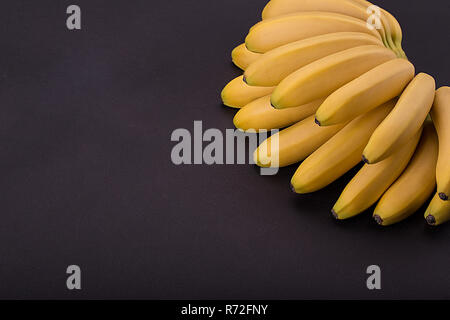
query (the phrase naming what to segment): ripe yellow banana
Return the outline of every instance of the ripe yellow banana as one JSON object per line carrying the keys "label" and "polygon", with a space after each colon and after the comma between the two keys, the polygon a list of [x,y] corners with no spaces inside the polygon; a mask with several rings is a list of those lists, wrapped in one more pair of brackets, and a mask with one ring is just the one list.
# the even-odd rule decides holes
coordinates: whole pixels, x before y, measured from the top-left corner
{"label": "ripe yellow banana", "polygon": [[[380,8],[382,14],[380,18],[381,18],[385,31],[387,37],[387,41],[390,47],[397,51],[400,58],[401,57],[406,58],[406,54],[404,52],[402,48],[402,30],[400,25],[395,17],[390,13],[384,9]],[[351,0],[359,4],[366,10],[373,5],[371,2],[364,0]]]}
{"label": "ripe yellow banana", "polygon": [[376,45],[366,45],[345,50],[328,56],[313,62],[298,70],[288,76],[277,86],[272,95],[271,100],[272,105],[278,109],[293,107],[307,103],[322,97],[328,96],[334,91],[373,68],[396,57],[394,53],[390,50]]}
{"label": "ripe yellow banana", "polygon": [[336,124],[342,122],[347,122],[364,113],[400,95],[401,93],[413,78],[415,73],[415,68],[410,62],[404,59],[395,59],[384,63],[374,68],[335,91],[325,100],[316,113],[316,119],[319,124],[323,126]]}
{"label": "ripe yellow banana", "polygon": [[263,55],[249,51],[246,47],[245,44],[242,44],[233,49],[232,54],[231,53],[233,63],[238,67],[243,70],[244,70],[251,64],[260,58]]}
{"label": "ripe yellow banana", "polygon": [[430,110],[433,103],[435,92],[435,81],[431,76],[421,73],[415,77],[404,91],[394,109],[386,118],[375,131],[369,141],[363,153],[363,158],[365,162],[373,164],[385,159],[392,154],[401,146],[407,142],[422,126]]}
{"label": "ripe yellow banana", "polygon": [[438,154],[438,140],[436,131],[431,121],[426,121],[423,131],[421,139],[413,156],[410,162],[405,170],[392,186],[384,194],[375,208],[373,217],[378,224],[385,226],[396,223],[405,219],[415,212],[429,199],[435,188],[436,184],[435,173]]}
{"label": "ripe yellow banana", "polygon": [[403,38],[401,26],[397,20],[392,14],[387,11],[383,9],[381,9],[381,11],[386,17],[389,23],[389,27],[390,31],[389,32],[391,36],[390,39],[392,39],[394,47],[392,47],[397,53],[398,56],[406,59],[407,57],[402,47],[402,38]]}
{"label": "ripe yellow banana", "polygon": [[312,37],[323,34],[339,32],[359,32],[366,33],[381,39],[379,33],[374,30],[369,30],[365,22],[355,18],[339,14],[327,12],[301,12],[287,15],[272,19],[264,20],[258,23],[250,29],[245,41],[247,48],[251,51],[258,53],[264,53],[273,49],[292,42]]}
{"label": "ripe yellow banana", "polygon": [[449,200],[450,194],[450,87],[441,87],[436,91],[434,103],[431,112],[431,116],[437,131],[439,139],[439,154],[436,171],[437,185],[437,192],[442,200]]}
{"label": "ripe yellow banana", "polygon": [[366,21],[369,16],[363,8],[358,4],[350,0],[273,0],[268,2],[263,10],[262,15],[263,20],[269,19],[297,12],[320,11],[337,13],[357,18]]}
{"label": "ripe yellow banana", "polygon": [[434,226],[440,225],[450,220],[450,201],[444,201],[440,198],[438,194],[436,193],[426,211],[424,216],[428,224]]}
{"label": "ripe yellow banana", "polygon": [[[344,15],[356,18],[366,23],[369,19],[371,13],[367,11],[367,6],[352,0],[319,0],[321,1],[313,0],[273,0],[268,3],[264,9],[262,15],[263,20],[275,18],[285,15],[295,13],[316,11],[323,12],[330,12]],[[389,21],[382,14],[380,18],[382,24],[381,28],[377,30],[383,40],[383,42],[387,47],[394,43],[390,38],[390,34]]]}
{"label": "ripe yellow banana", "polygon": [[222,99],[224,105],[235,108],[241,108],[254,100],[272,93],[275,87],[260,87],[250,86],[246,84],[243,80],[243,76],[239,76],[231,81],[226,85],[222,91],[221,95]]}
{"label": "ripe yellow banana", "polygon": [[351,32],[338,32],[318,36],[290,43],[265,53],[245,70],[244,77],[247,84],[257,86],[276,86],[285,78],[290,74],[312,62],[334,53],[358,46],[369,45],[377,45],[382,46],[382,42],[379,39],[365,33]]}
{"label": "ripe yellow banana", "polygon": [[252,129],[257,131],[262,130],[270,130],[283,128],[300,121],[314,114],[317,109],[324,100],[324,98],[315,101],[311,103],[294,108],[279,110],[273,108],[270,103],[270,95],[263,97],[255,100],[245,106],[237,112],[233,120],[234,124],[237,128],[245,131]]}
{"label": "ripe yellow banana", "polygon": [[411,139],[394,154],[385,160],[375,164],[365,164],[362,168],[349,183],[345,188],[332,210],[332,213],[335,218],[340,220],[352,217],[364,211],[377,201],[388,188],[400,175],[408,163],[412,156],[421,135],[422,130],[418,130],[412,139]]}
{"label": "ripe yellow banana", "polygon": [[[284,167],[296,163],[303,160],[339,131],[345,125],[340,125],[325,127],[320,127],[315,124],[313,115],[279,132],[265,140],[254,152],[254,161],[258,166],[265,167],[272,167],[271,159],[276,158],[273,155],[278,152],[278,167]],[[277,143],[270,142],[274,139]]]}
{"label": "ripe yellow banana", "polygon": [[392,109],[395,105],[395,101],[391,101],[367,113],[356,118],[348,124],[312,154],[301,164],[291,180],[292,189],[297,193],[308,193],[316,191],[328,185],[337,179],[361,161],[362,152],[373,131]]}

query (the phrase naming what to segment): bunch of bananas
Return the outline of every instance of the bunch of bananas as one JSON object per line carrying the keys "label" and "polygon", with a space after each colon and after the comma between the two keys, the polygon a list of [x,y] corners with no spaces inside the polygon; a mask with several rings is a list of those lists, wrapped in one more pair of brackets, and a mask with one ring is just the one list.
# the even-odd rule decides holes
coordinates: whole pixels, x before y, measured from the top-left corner
{"label": "bunch of bananas", "polygon": [[[240,130],[268,130],[285,128],[261,143],[254,154],[255,163],[262,167],[282,167],[301,162],[291,181],[292,189],[299,194],[314,192],[330,184],[362,161],[366,162],[345,188],[332,209],[335,219],[346,219],[359,214],[378,202],[372,216],[378,224],[385,226],[399,222],[415,212],[436,192],[424,216],[429,225],[439,225],[450,219],[450,87],[442,87],[437,90],[434,78],[424,72],[416,75],[414,66],[408,60],[402,48],[402,31],[398,22],[390,13],[364,0],[272,0],[264,8],[261,21],[251,28],[244,42],[232,51],[232,61],[245,73],[228,83],[222,92],[223,104],[240,109],[234,117],[234,125]],[[374,17],[379,19],[378,27],[373,27],[368,21]],[[278,152],[277,163],[271,165],[271,155]]]}

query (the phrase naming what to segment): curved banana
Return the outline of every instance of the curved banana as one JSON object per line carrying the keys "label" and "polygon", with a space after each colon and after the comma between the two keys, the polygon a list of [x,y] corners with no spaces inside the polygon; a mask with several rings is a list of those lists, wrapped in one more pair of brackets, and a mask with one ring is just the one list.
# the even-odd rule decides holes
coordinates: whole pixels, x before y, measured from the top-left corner
{"label": "curved banana", "polygon": [[405,219],[415,212],[429,199],[435,188],[436,184],[435,173],[438,154],[438,140],[436,131],[431,121],[426,121],[423,131],[421,139],[413,156],[406,169],[396,181],[385,193],[381,198],[374,211],[373,217],[378,224],[385,226],[393,224]]}
{"label": "curved banana", "polygon": [[262,19],[265,20],[297,12],[320,11],[337,13],[357,18],[361,20],[367,20],[369,16],[363,8],[358,4],[351,0],[273,0],[268,2],[262,13]]}
{"label": "curved banana", "polygon": [[404,91],[394,109],[386,118],[375,131],[369,141],[363,153],[363,158],[366,163],[376,163],[388,157],[411,138],[423,124],[430,110],[433,103],[435,92],[435,80],[430,76],[420,72],[411,82]]}
{"label": "curved banana", "polygon": [[237,112],[233,120],[234,124],[237,128],[245,131],[252,129],[257,132],[260,130],[270,130],[283,128],[302,120],[314,114],[317,109],[324,100],[324,98],[320,99],[308,104],[293,108],[278,110],[273,108],[270,103],[270,95],[263,97],[255,100],[245,106]]}
{"label": "curved banana", "polygon": [[[356,18],[365,22],[368,20],[371,14],[367,10],[367,6],[363,5],[352,0],[319,0],[321,1],[313,0],[275,0],[268,2],[262,13],[262,19],[265,20],[282,16],[287,14],[316,11],[337,13]],[[390,44],[386,37],[390,34],[386,34],[384,26],[377,31],[383,39],[383,43],[387,46]],[[386,26],[387,21],[384,17],[380,17]]]}
{"label": "curved banana", "polygon": [[339,32],[359,32],[366,33],[381,39],[379,33],[374,30],[367,28],[366,22],[345,15],[327,12],[301,12],[287,15],[272,19],[264,20],[258,23],[251,28],[245,40],[246,46],[249,50],[258,53],[263,53],[292,42],[323,34]]}
{"label": "curved banana", "polygon": [[438,194],[436,193],[426,211],[424,216],[428,224],[434,226],[440,225],[450,220],[450,201],[445,201],[441,200]]}
{"label": "curved banana", "polygon": [[244,70],[251,64],[257,60],[263,55],[256,53],[250,51],[246,48],[245,43],[244,43],[234,48],[231,54],[232,58],[232,62],[238,67],[243,70]]}
{"label": "curved banana", "polygon": [[[303,160],[318,148],[341,129],[345,125],[340,125],[325,127],[320,127],[315,124],[313,115],[279,132],[265,140],[254,152],[254,162],[261,167],[272,167],[271,159],[278,158],[278,164],[276,167],[285,167]],[[278,157],[272,155],[277,153]],[[275,138],[276,143],[272,143]]]}
{"label": "curved banana", "polygon": [[307,103],[322,97],[328,96],[334,91],[373,68],[383,63],[396,58],[395,54],[391,50],[375,45],[366,45],[345,50],[328,56],[313,62],[298,70],[288,76],[277,86],[272,95],[271,100],[272,105],[278,109],[293,107]]}
{"label": "curved banana", "polygon": [[272,93],[275,87],[260,87],[250,86],[246,84],[243,80],[243,76],[239,76],[228,83],[224,88],[221,93],[221,97],[224,105],[234,108],[240,108],[246,105],[252,101],[261,97],[268,95]]}
{"label": "curved banana", "polygon": [[330,184],[359,163],[361,159],[362,152],[373,131],[392,109],[395,105],[395,101],[391,101],[365,114],[360,116],[349,123],[329,140],[302,162],[292,178],[291,182],[292,188],[296,193],[308,193],[316,191]]}
{"label": "curved banana", "polygon": [[321,125],[326,126],[349,121],[362,114],[400,95],[401,93],[413,78],[415,73],[415,68],[410,62],[404,59],[395,59],[384,63],[374,68],[335,91],[325,100],[316,113],[316,120]]}
{"label": "curved banana", "polygon": [[[395,17],[390,13],[384,9],[380,8],[381,14],[382,12],[381,18],[386,34],[391,36],[386,38],[392,48],[397,50],[399,57],[406,58],[406,55],[402,48],[402,30],[400,25]],[[365,0],[351,0],[359,4],[367,10],[370,7],[374,5],[370,2]]]}
{"label": "curved banana", "polygon": [[402,38],[403,38],[401,26],[397,20],[392,14],[387,11],[383,9],[381,9],[381,11],[386,17],[388,21],[389,21],[391,38],[395,47],[392,48],[396,50],[399,57],[407,59],[407,57],[402,47]]}
{"label": "curved banana", "polygon": [[378,200],[389,187],[400,175],[408,163],[412,156],[421,135],[422,130],[418,130],[414,137],[394,154],[385,160],[375,164],[365,164],[362,168],[349,183],[345,188],[332,210],[332,213],[335,218],[340,220],[352,217],[362,212],[367,209]]}
{"label": "curved banana", "polygon": [[439,156],[436,170],[437,186],[437,191],[442,200],[448,200],[450,196],[450,87],[441,87],[436,91],[434,103],[431,112],[431,116],[437,131],[439,139]]}
{"label": "curved banana", "polygon": [[382,42],[379,39],[365,33],[351,32],[338,32],[318,36],[290,43],[270,51],[264,54],[256,61],[245,70],[244,77],[245,81],[250,85],[261,86],[276,86],[285,78],[290,74],[312,62],[334,53],[358,46],[369,45],[377,45],[382,46]]}

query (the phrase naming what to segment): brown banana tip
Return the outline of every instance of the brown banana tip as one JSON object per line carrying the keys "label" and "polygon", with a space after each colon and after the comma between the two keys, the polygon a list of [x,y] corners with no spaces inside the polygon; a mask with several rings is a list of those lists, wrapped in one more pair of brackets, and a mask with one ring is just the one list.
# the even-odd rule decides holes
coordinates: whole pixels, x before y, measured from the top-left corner
{"label": "brown banana tip", "polygon": [[370,164],[369,160],[363,155],[362,157],[362,161],[367,164]]}
{"label": "brown banana tip", "polygon": [[439,193],[439,196],[441,200],[447,201],[448,200],[448,196],[444,193]]}
{"label": "brown banana tip", "polygon": [[295,188],[291,182],[290,186],[291,190],[293,193],[297,193],[295,189]]}
{"label": "brown banana tip", "polygon": [[426,220],[428,224],[428,225],[433,226],[435,226],[436,222],[435,217],[431,215],[428,215],[426,218]]}
{"label": "brown banana tip", "polygon": [[380,225],[382,225],[383,221],[383,219],[378,215],[374,215],[373,217],[376,222]]}
{"label": "brown banana tip", "polygon": [[243,77],[243,82],[247,84],[247,80],[245,74]]}
{"label": "brown banana tip", "polygon": [[319,120],[315,117],[315,120],[314,120],[317,125],[321,126],[321,124]]}
{"label": "brown banana tip", "polygon": [[333,208],[331,211],[333,217],[337,220],[339,219],[337,214],[335,210]]}

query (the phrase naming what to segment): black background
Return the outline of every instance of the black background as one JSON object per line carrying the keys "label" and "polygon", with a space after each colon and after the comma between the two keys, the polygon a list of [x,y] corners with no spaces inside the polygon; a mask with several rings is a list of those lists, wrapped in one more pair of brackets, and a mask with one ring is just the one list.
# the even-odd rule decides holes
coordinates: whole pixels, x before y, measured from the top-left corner
{"label": "black background", "polygon": [[[193,130],[193,120],[203,120],[203,128],[232,128],[233,111],[222,106],[219,97],[222,87],[240,72],[230,61],[230,50],[242,41],[248,29],[259,19],[265,0],[128,1],[94,0],[60,1],[2,1],[0,15],[0,298],[116,298],[193,299],[410,298],[450,298],[450,225],[434,229],[425,226],[422,211],[403,223],[387,228],[378,227],[370,218],[370,211],[346,222],[335,222],[328,213],[351,174],[324,190],[304,197],[290,193],[289,182],[296,166],[281,170],[277,176],[263,177],[250,165],[176,166],[171,163],[170,152],[175,143],[170,141],[171,132],[178,127]],[[448,35],[449,1],[386,0],[374,2],[393,13],[403,26],[405,50],[418,71],[432,74],[441,86],[449,83]],[[82,31],[68,31],[65,25],[67,5],[79,4],[82,10]],[[82,268],[82,291],[66,290],[66,267],[75,263]],[[378,264],[382,270],[382,291],[369,291],[366,287],[366,266]]]}

